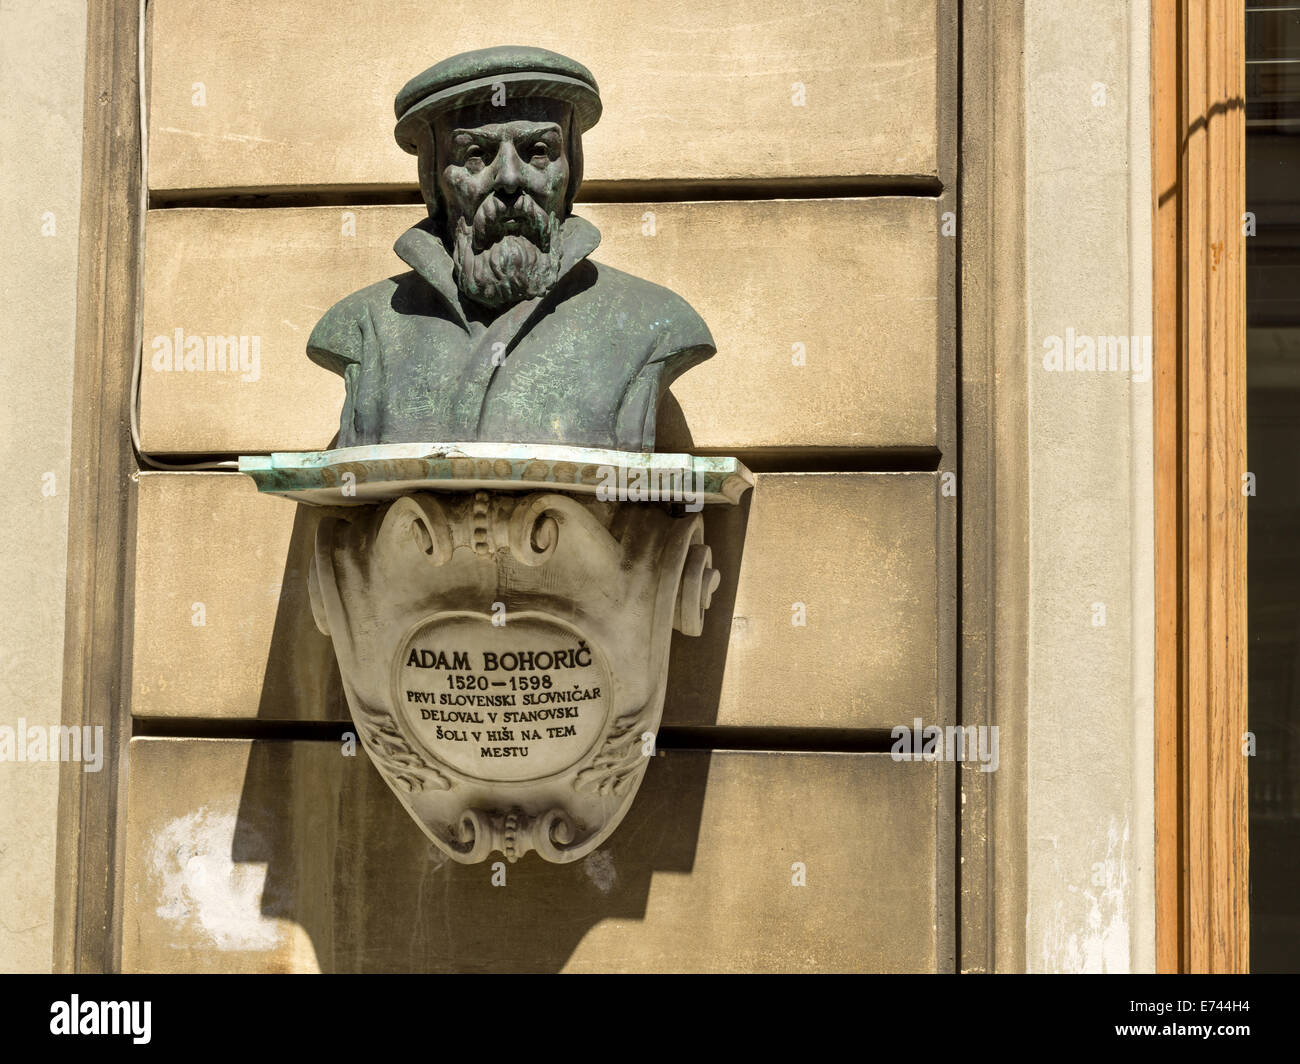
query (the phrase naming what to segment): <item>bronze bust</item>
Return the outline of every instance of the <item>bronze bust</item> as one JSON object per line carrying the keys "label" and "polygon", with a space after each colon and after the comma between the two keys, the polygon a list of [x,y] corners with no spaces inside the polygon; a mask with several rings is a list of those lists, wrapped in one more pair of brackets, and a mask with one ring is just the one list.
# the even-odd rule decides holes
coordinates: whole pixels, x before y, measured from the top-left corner
{"label": "bronze bust", "polygon": [[310,336],[308,355],[343,377],[347,389],[336,450],[240,458],[261,490],[325,506],[309,565],[308,598],[319,630],[331,638],[356,732],[380,775],[439,851],[460,863],[477,863],[498,852],[511,862],[532,851],[557,864],[579,860],[600,846],[624,817],[650,762],[663,708],[673,633],[698,637],[721,577],[705,539],[702,504],[736,505],[754,479],[735,458],[653,454],[657,404],[675,376],[715,353],[709,330],[683,299],[666,289],[591,260],[598,231],[571,211],[582,173],[581,136],[601,115],[596,82],[583,66],[549,51],[511,46],[455,56],[414,78],[397,96],[397,142],[416,157],[428,217],[399,237],[394,250],[412,269],[345,297],[325,314]]}
{"label": "bronze bust", "polygon": [[396,95],[396,138],[403,149],[418,157],[420,188],[430,216],[400,236],[393,250],[411,269],[347,296],[324,314],[308,341],[309,358],[344,377],[346,392],[337,447],[423,442],[490,441],[653,451],[657,403],[675,377],[716,352],[708,327],[683,299],[665,288],[591,260],[601,237],[593,225],[571,213],[582,174],[581,137],[601,116],[598,88],[589,70],[571,59],[540,48],[505,46],[455,55],[415,77]]}

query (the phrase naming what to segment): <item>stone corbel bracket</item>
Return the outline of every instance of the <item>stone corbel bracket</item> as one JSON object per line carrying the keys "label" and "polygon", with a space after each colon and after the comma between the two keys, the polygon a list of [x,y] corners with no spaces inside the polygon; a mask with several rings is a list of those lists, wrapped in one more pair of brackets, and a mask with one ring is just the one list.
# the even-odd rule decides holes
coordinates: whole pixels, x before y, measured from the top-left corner
{"label": "stone corbel bracket", "polygon": [[[737,460],[515,445],[457,444],[365,448],[240,460],[264,491],[306,501],[354,507],[330,512],[320,520],[309,579],[313,616],[333,643],[353,719],[367,754],[416,822],[454,860],[472,864],[498,852],[512,862],[530,851],[559,864],[579,859],[600,845],[625,815],[646,770],[663,708],[672,630],[696,636],[721,577],[703,540],[702,505],[737,503],[754,480]],[[448,475],[418,478],[432,463]]]}

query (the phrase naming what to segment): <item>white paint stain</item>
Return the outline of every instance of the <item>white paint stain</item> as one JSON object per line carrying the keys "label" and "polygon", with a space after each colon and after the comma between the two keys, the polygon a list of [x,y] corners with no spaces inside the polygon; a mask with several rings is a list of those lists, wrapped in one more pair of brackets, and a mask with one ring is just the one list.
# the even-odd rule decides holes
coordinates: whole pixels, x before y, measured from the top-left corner
{"label": "white paint stain", "polygon": [[742,616],[735,616],[732,620],[730,636],[731,646],[740,647],[748,646],[752,642],[749,618]]}
{"label": "white paint stain", "polygon": [[[1129,973],[1131,963],[1127,905],[1127,847],[1130,835],[1128,820],[1125,816],[1122,827],[1112,817],[1105,833],[1104,856],[1091,864],[1091,875],[1086,886],[1066,884],[1067,898],[1058,898],[1044,933],[1042,952],[1043,970],[1076,973]],[[1100,852],[1102,842],[1098,839],[1094,848]]]}
{"label": "white paint stain", "polygon": [[157,883],[157,915],[175,926],[174,941],[192,943],[198,940],[219,950],[273,950],[281,945],[285,933],[280,921],[262,916],[261,905],[267,874],[266,863],[235,862],[231,857],[237,817],[234,811],[213,811],[206,807],[169,821],[151,836],[149,868]]}
{"label": "white paint stain", "polygon": [[591,853],[583,862],[582,866],[586,874],[593,884],[603,893],[609,893],[617,882],[617,875],[612,856],[608,851],[597,850]]}
{"label": "white paint stain", "polygon": [[427,847],[428,863],[424,872],[429,873],[435,872],[446,864],[451,859],[440,847],[430,842]]}

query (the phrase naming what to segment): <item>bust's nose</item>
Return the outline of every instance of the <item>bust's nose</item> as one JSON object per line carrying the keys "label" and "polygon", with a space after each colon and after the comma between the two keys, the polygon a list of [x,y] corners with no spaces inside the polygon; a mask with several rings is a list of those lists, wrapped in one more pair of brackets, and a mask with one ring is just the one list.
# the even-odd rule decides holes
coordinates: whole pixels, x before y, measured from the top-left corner
{"label": "bust's nose", "polygon": [[513,143],[507,141],[501,145],[496,162],[496,172],[493,184],[493,189],[504,197],[515,197],[522,187],[523,180],[522,163]]}

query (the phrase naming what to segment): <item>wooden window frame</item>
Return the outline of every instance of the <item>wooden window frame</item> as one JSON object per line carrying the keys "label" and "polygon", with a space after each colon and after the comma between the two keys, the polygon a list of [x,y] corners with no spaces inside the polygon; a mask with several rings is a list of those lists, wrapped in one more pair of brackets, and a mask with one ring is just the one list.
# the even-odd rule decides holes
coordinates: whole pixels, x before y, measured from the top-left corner
{"label": "wooden window frame", "polygon": [[1241,752],[1247,724],[1246,500],[1241,487],[1246,464],[1244,10],[1229,0],[1153,0],[1151,73],[1153,190],[1156,653],[1156,922],[1158,970],[1165,972],[1244,972],[1249,970],[1249,885],[1247,759]]}

